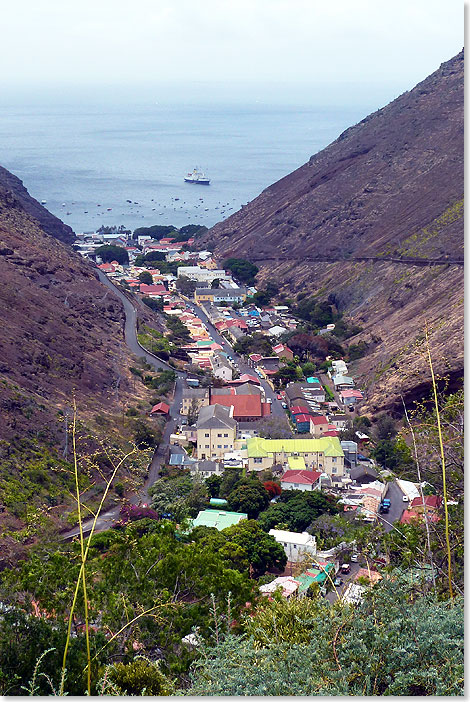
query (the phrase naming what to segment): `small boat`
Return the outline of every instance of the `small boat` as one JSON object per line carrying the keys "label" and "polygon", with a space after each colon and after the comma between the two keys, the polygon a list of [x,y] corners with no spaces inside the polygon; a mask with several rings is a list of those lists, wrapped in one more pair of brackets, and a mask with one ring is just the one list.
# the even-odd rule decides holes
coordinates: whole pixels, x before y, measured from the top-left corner
{"label": "small boat", "polygon": [[195,167],[192,172],[188,173],[184,178],[185,182],[204,185],[210,185],[210,179],[197,167]]}
{"label": "small boat", "polygon": [[43,205],[47,204],[47,200],[43,200],[45,199],[41,200],[41,204]]}

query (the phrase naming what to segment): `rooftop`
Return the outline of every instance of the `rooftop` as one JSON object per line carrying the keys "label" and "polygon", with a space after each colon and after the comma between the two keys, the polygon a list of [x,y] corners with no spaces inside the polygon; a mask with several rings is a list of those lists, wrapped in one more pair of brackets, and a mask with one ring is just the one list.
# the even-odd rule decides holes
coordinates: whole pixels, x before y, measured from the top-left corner
{"label": "rooftop", "polygon": [[237,424],[231,415],[230,408],[222,406],[221,404],[214,404],[216,405],[205,406],[200,409],[197,425],[197,429],[206,428],[212,428],[227,427],[231,429],[235,429]]}
{"label": "rooftop", "polygon": [[[312,471],[304,469],[293,469],[287,471],[282,477],[281,482],[311,485],[315,484],[321,477],[322,473],[317,471]],[[291,457],[288,460],[289,466],[293,468],[291,465],[292,458],[296,460],[301,460],[305,465],[303,457]]]}
{"label": "rooftop", "polygon": [[192,527],[203,526],[212,527],[217,529],[220,531],[228,527],[239,523],[242,519],[247,519],[248,515],[245,513],[239,513],[220,510],[215,510],[207,509],[199,512],[198,516],[192,521]]}
{"label": "rooftop", "polygon": [[277,453],[324,453],[325,456],[340,457],[345,457],[338,437],[328,437],[304,439],[297,438],[293,439],[267,439],[259,437],[254,437],[247,440],[247,449],[249,458],[264,457]]}

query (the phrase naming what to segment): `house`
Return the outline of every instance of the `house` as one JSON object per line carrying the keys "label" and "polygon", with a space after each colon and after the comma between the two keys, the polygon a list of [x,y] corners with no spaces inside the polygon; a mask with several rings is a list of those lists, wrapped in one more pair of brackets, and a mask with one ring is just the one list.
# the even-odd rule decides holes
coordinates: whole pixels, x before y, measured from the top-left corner
{"label": "house", "polygon": [[285,358],[288,360],[292,360],[294,356],[293,351],[287,346],[283,344],[277,344],[277,345],[273,347],[273,351],[281,360],[281,358]]}
{"label": "house", "polygon": [[358,460],[357,456],[358,454],[358,450],[357,443],[353,441],[341,441],[341,446],[343,450],[345,457],[345,462],[349,463],[350,468],[355,468]]}
{"label": "house", "polygon": [[333,377],[333,382],[336,390],[338,391],[351,388],[354,388],[354,380],[350,377],[342,374],[338,374]]}
{"label": "house", "polygon": [[373,482],[377,479],[378,475],[377,471],[370,465],[361,464],[351,469],[350,474],[350,478],[357,483],[362,484]]}
{"label": "house", "polygon": [[155,405],[154,405],[150,413],[151,416],[159,415],[164,416],[168,416],[169,414],[170,409],[169,405],[164,402],[161,402]]}
{"label": "house", "polygon": [[212,374],[217,378],[221,379],[225,381],[231,381],[233,376],[233,369],[231,365],[227,359],[223,354],[216,353],[211,357]]}
{"label": "house", "polygon": [[310,430],[309,428],[310,433],[314,435],[314,437],[319,438],[324,435],[325,432],[328,431],[329,424],[328,419],[324,416],[311,416],[310,419]]}
{"label": "house", "polygon": [[336,437],[323,437],[319,439],[308,438],[302,439],[298,438],[292,439],[267,439],[259,437],[254,437],[247,440],[248,469],[257,471],[270,469],[275,463],[287,463],[289,456],[298,456],[303,457],[307,468],[327,473],[333,480],[339,482],[344,474],[344,454],[339,441]]}
{"label": "house", "polygon": [[442,504],[442,498],[437,495],[428,495],[423,498],[420,496],[415,498],[411,501],[409,509],[404,512],[401,518],[401,523],[406,523],[419,522],[424,520],[425,508],[427,517],[430,522],[436,522],[440,520],[439,509]]}
{"label": "house", "polygon": [[238,326],[234,325],[228,329],[228,333],[233,343],[235,343],[241,339],[245,335],[245,331],[241,329]]}
{"label": "house", "polygon": [[[246,288],[240,288],[215,289],[211,288],[200,288],[195,290],[194,299],[196,303],[205,302],[207,301],[213,304],[233,302],[242,303],[246,300]],[[214,271],[207,271],[210,273],[214,273]]]}
{"label": "house", "polygon": [[277,325],[274,326],[269,328],[268,332],[270,336],[276,337],[280,336],[286,332],[287,332],[287,328]]}
{"label": "house", "polygon": [[259,587],[260,593],[265,596],[269,596],[279,590],[284,598],[288,599],[297,592],[300,584],[296,579],[291,576],[281,576],[267,584]]}
{"label": "house", "polygon": [[231,394],[218,395],[211,393],[210,401],[210,405],[220,405],[233,408],[233,418],[239,421],[255,421],[271,414],[271,404],[263,402],[260,394],[248,394],[244,395],[235,393]]}
{"label": "house", "polygon": [[201,407],[197,423],[197,457],[200,459],[222,459],[225,452],[229,451],[233,451],[237,430],[237,423],[233,418],[233,407],[226,407],[219,404]]}
{"label": "house", "polygon": [[306,595],[310,586],[314,583],[317,583],[321,589],[327,580],[333,581],[335,573],[335,564],[316,560],[314,565],[311,567],[304,573],[296,577],[296,579],[299,583],[299,588],[297,592],[298,597],[302,597]]}
{"label": "house", "polygon": [[181,415],[187,416],[191,408],[194,406],[198,414],[201,407],[209,405],[209,388],[188,387],[190,388],[184,388],[182,394],[182,404]]}
{"label": "house", "polygon": [[204,460],[197,461],[190,465],[191,476],[199,476],[205,479],[214,475],[222,475],[224,468],[223,464],[221,462],[204,459]]}
{"label": "house", "polygon": [[338,430],[343,430],[347,428],[348,424],[348,419],[346,415],[342,414],[339,414],[335,415],[329,415],[329,420],[331,424],[335,426]]}
{"label": "house", "polygon": [[318,471],[300,470],[287,470],[281,478],[281,486],[282,490],[289,490],[312,491],[320,488],[320,480],[322,473]]}
{"label": "house", "polygon": [[196,518],[192,521],[192,528],[199,526],[213,527],[220,531],[241,521],[248,518],[248,514],[219,510],[208,509],[204,510],[201,510]]}
{"label": "house", "polygon": [[246,383],[254,384],[259,386],[260,385],[260,381],[257,377],[247,374],[242,374],[239,379],[230,381],[228,385],[232,386],[239,385]]}
{"label": "house", "polygon": [[210,390],[210,398],[223,395],[263,395],[263,390],[259,385],[255,385],[250,383],[245,382],[237,385],[234,384],[219,388],[212,387]]}
{"label": "house", "polygon": [[282,530],[270,529],[269,535],[273,536],[277,543],[283,546],[288,562],[296,562],[300,560],[307,554],[315,556],[317,551],[316,544],[316,537],[307,533],[308,532],[299,533]]}
{"label": "house", "polygon": [[293,418],[295,428],[297,433],[310,433],[310,424],[311,416],[308,414],[296,414]]}
{"label": "house", "polygon": [[307,406],[303,405],[297,405],[293,407],[291,407],[290,412],[292,420],[294,421],[295,416],[301,415],[305,415],[309,413],[309,409]]}
{"label": "house", "polygon": [[348,389],[340,392],[340,399],[343,404],[347,406],[354,405],[359,401],[363,399],[363,394],[360,390]]}

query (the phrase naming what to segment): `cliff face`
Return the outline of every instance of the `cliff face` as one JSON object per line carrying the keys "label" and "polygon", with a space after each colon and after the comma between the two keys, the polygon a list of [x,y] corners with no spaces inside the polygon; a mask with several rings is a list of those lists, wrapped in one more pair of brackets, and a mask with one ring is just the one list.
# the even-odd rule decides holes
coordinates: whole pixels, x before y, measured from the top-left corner
{"label": "cliff face", "polygon": [[23,210],[34,218],[44,232],[59,240],[69,244],[73,243],[75,236],[71,228],[49,212],[36,200],[30,195],[19,178],[4,168],[0,166],[0,193],[4,198],[10,193],[14,196],[17,203],[22,206]]}
{"label": "cliff face", "polygon": [[343,311],[365,329],[350,342],[371,341],[369,354],[356,369],[367,392],[366,408],[396,407],[400,394],[412,395],[428,383],[429,373],[420,347],[426,319],[437,370],[455,379],[462,373],[463,279],[463,87],[464,56],[463,51],[414,88],[350,129],[299,169],[266,189],[261,195],[231,217],[209,230],[204,242],[213,242],[218,259],[236,255],[256,262],[260,268],[259,281],[274,278],[290,296],[301,291],[324,297],[333,292]]}
{"label": "cliff face", "polygon": [[98,413],[122,413],[122,400],[126,393],[132,397],[128,355],[123,339],[124,314],[119,300],[98,281],[92,268],[67,246],[43,231],[38,222],[25,211],[23,202],[10,192],[0,189],[0,314],[2,321],[0,340],[0,437],[9,441],[19,440],[26,435],[57,443],[58,433],[63,434],[57,412],[71,406],[71,397],[75,394],[81,418]]}

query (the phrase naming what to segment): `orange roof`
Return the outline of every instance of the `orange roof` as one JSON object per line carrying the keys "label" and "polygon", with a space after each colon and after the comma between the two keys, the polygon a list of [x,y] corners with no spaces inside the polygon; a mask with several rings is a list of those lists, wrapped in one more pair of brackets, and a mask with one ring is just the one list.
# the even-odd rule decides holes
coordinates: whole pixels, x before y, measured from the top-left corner
{"label": "orange roof", "polygon": [[225,407],[234,406],[233,414],[234,418],[256,417],[260,417],[264,416],[260,394],[254,395],[220,395],[212,397],[210,403],[212,405],[217,404],[227,406]]}

